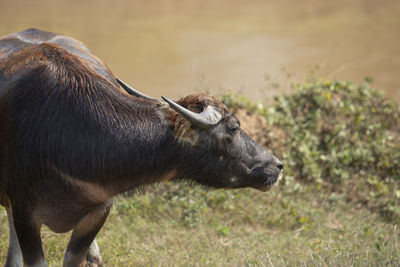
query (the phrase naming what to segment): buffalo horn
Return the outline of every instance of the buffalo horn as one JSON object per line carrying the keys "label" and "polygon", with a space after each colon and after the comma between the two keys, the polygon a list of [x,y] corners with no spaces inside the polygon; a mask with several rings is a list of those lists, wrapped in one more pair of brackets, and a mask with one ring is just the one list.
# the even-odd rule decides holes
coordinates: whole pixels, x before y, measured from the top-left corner
{"label": "buffalo horn", "polygon": [[152,100],[159,101],[155,98],[153,98],[146,95],[136,90],[125,83],[121,80],[117,78],[116,77],[117,82],[130,94],[140,98],[143,98],[148,100]]}
{"label": "buffalo horn", "polygon": [[170,107],[180,114],[192,124],[201,128],[207,128],[212,126],[216,124],[220,121],[222,117],[220,113],[215,110],[212,106],[208,106],[200,113],[196,113],[189,110],[185,108],[171,100],[163,96],[162,95],[162,99],[168,103]]}

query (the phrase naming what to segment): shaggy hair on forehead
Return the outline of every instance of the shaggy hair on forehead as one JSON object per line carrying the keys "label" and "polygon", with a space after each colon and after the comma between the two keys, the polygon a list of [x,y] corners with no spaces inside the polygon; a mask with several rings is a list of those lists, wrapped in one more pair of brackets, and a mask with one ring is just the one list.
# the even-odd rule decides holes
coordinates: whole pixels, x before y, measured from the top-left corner
{"label": "shaggy hair on forehead", "polygon": [[[178,113],[171,108],[169,106],[165,101],[160,106],[163,116],[167,121],[170,126],[174,131],[175,137],[179,141],[186,141],[192,144],[196,143],[198,139],[197,129],[193,128],[190,122]],[[211,106],[222,115],[223,119],[229,112],[225,105],[213,97],[202,93],[200,94],[192,94],[185,97],[177,101],[178,104],[196,113],[201,113],[207,106]]]}

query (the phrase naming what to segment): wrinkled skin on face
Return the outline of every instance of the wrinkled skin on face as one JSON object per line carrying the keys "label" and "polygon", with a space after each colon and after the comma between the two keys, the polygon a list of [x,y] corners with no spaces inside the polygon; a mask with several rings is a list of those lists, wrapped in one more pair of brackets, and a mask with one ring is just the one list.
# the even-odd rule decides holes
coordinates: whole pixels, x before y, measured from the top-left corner
{"label": "wrinkled skin on face", "polygon": [[184,172],[183,176],[188,177],[203,185],[216,188],[233,188],[250,187],[265,191],[269,189],[282,175],[283,169],[282,163],[273,155],[265,150],[253,140],[241,129],[239,120],[220,102],[214,98],[204,94],[194,94],[186,97],[178,101],[179,105],[195,113],[201,113],[211,106],[219,113],[221,118],[218,122],[211,126],[204,127],[188,124],[188,121],[177,115],[177,113],[170,113],[169,117],[175,131],[177,139],[179,139],[184,147],[183,151],[185,151],[182,161],[185,162],[190,161],[185,165],[191,167]]}
{"label": "wrinkled skin on face", "polygon": [[219,170],[218,179],[210,180],[210,176],[202,177],[200,183],[209,183],[213,186],[228,188],[251,187],[264,191],[268,190],[282,175],[283,167],[282,163],[273,155],[267,152],[246,134],[240,127],[240,122],[233,114],[229,113],[218,124],[207,130],[200,131],[197,146],[209,149],[209,164],[213,165],[215,169]]}

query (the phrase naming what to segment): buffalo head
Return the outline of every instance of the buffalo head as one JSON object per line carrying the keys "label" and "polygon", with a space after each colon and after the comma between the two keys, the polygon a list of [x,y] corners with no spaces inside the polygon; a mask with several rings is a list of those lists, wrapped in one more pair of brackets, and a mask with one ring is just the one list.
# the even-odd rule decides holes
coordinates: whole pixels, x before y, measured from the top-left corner
{"label": "buffalo head", "polygon": [[[158,101],[159,114],[172,130],[178,148],[180,164],[176,171],[178,178],[189,179],[206,186],[218,188],[233,188],[250,187],[266,191],[282,176],[283,166],[280,160],[270,153],[266,151],[244,132],[240,127],[240,121],[219,101],[205,94],[193,94],[185,97],[176,102],[164,97],[162,101],[146,96],[136,91],[130,91],[130,93],[148,100]],[[126,89],[133,89],[119,80],[120,84]]]}

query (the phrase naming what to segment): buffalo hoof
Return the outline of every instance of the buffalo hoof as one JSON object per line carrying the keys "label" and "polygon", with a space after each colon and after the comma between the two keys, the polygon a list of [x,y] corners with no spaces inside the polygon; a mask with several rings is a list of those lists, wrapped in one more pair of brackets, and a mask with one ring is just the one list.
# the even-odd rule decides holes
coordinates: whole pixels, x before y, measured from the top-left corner
{"label": "buffalo hoof", "polygon": [[89,255],[88,255],[86,259],[86,262],[85,267],[99,267],[103,266],[103,264],[100,256],[100,258],[91,257],[93,256]]}
{"label": "buffalo hoof", "polygon": [[86,261],[86,267],[98,267],[103,266],[102,258],[100,254],[99,248],[95,239],[90,246],[87,254]]}

